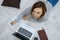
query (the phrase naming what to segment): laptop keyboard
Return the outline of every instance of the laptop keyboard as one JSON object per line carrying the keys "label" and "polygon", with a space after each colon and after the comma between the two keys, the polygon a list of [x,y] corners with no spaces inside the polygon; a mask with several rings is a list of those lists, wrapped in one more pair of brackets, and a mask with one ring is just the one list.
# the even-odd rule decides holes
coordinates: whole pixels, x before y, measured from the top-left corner
{"label": "laptop keyboard", "polygon": [[28,37],[29,38],[31,38],[32,34],[32,33],[25,29],[21,27],[20,27],[18,31],[20,33]]}

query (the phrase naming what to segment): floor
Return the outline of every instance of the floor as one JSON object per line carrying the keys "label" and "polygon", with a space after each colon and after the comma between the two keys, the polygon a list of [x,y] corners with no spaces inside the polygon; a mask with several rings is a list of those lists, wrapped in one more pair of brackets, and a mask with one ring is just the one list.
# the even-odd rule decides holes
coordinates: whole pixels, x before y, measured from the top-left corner
{"label": "floor", "polygon": [[[21,40],[16,37],[12,35],[16,31],[16,29],[19,28],[17,26],[19,26],[19,23],[17,23],[17,24],[12,26],[12,25],[10,25],[10,22],[13,19],[13,17],[17,16],[19,14],[18,11],[22,11],[17,9],[18,11],[15,10],[13,11],[13,10],[8,8],[8,9],[5,10],[10,10],[10,11],[5,11],[4,8],[3,8],[0,10],[0,40]],[[60,40],[60,2],[50,11],[51,15],[49,18],[46,22],[44,22],[37,26],[40,26],[40,29],[43,26],[47,34],[48,38],[49,38],[49,40]],[[36,27],[38,31],[39,30],[39,27]],[[11,12],[13,12],[11,13]],[[17,12],[15,13],[15,12]],[[5,13],[7,13],[5,14]],[[0,8],[1,8],[1,7]],[[3,11],[3,12],[2,11]],[[16,13],[17,13],[17,14]],[[35,34],[36,35],[36,34]]]}

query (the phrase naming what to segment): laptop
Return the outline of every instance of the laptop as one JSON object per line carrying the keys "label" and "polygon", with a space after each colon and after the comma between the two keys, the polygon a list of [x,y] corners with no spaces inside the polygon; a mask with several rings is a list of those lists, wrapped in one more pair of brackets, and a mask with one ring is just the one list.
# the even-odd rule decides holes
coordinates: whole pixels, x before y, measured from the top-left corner
{"label": "laptop", "polygon": [[17,30],[13,35],[14,35],[22,40],[31,40],[31,39],[33,36],[35,30],[34,29],[34,28],[29,25],[25,23],[21,23],[19,28]]}

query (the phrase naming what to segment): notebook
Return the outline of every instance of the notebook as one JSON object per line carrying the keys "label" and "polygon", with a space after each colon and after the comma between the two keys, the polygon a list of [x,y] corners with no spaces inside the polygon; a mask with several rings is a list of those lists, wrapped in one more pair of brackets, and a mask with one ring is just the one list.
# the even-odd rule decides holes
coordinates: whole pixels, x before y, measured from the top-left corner
{"label": "notebook", "polygon": [[39,29],[38,33],[40,40],[48,40],[47,34],[46,33],[44,29],[40,30]]}

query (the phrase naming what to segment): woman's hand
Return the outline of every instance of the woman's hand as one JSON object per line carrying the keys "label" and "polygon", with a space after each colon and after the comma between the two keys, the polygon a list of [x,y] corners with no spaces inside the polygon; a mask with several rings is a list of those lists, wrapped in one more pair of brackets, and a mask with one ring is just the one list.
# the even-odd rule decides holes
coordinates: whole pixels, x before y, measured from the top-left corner
{"label": "woman's hand", "polygon": [[10,24],[12,25],[16,24],[16,21],[12,21]]}
{"label": "woman's hand", "polygon": [[25,20],[29,20],[29,16],[24,16],[23,19]]}

